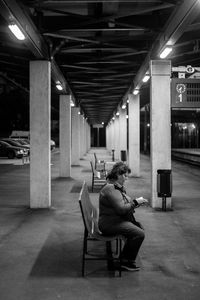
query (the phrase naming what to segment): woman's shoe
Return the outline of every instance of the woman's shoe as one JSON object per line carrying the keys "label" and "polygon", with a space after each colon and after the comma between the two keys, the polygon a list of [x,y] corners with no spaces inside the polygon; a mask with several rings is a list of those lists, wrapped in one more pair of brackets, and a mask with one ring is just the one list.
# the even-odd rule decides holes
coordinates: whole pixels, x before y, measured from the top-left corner
{"label": "woman's shoe", "polygon": [[129,261],[125,262],[122,262],[121,266],[121,270],[134,271],[139,271],[140,269],[140,267],[136,266],[136,264]]}

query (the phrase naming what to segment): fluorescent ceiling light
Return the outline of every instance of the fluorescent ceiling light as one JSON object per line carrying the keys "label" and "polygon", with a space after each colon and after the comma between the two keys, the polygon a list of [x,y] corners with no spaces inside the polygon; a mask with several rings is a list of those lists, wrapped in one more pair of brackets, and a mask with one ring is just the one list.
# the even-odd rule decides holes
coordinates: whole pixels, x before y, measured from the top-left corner
{"label": "fluorescent ceiling light", "polygon": [[172,47],[167,47],[161,52],[160,57],[162,59],[166,58],[170,53],[172,51]]}
{"label": "fluorescent ceiling light", "polygon": [[150,77],[149,75],[145,75],[142,81],[144,82],[144,83],[148,81]]}
{"label": "fluorescent ceiling light", "polygon": [[137,90],[136,88],[133,92],[134,95],[137,95],[139,92],[138,88]]}
{"label": "fluorescent ceiling light", "polygon": [[63,89],[62,85],[59,83],[58,84],[57,82],[56,87],[59,91],[62,91]]}
{"label": "fluorescent ceiling light", "polygon": [[122,107],[122,109],[126,109],[126,104],[123,104]]}
{"label": "fluorescent ceiling light", "polygon": [[18,40],[24,40],[25,38],[25,36],[20,29],[16,24],[12,24],[8,25],[8,26],[11,31],[15,36]]}

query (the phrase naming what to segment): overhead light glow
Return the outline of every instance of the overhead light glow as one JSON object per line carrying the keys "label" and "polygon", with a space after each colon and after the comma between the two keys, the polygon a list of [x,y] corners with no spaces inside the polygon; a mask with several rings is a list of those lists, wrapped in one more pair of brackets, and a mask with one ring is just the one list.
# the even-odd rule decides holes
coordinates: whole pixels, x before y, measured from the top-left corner
{"label": "overhead light glow", "polygon": [[118,113],[117,111],[116,116],[119,116],[119,112]]}
{"label": "overhead light glow", "polygon": [[56,87],[59,91],[62,91],[63,89],[62,85],[59,83],[58,84],[57,82]]}
{"label": "overhead light glow", "polygon": [[25,36],[20,29],[16,24],[12,24],[8,25],[8,26],[11,31],[15,36],[18,40],[25,40]]}
{"label": "overhead light glow", "polygon": [[122,107],[122,109],[126,109],[126,104],[123,104]]}
{"label": "overhead light glow", "polygon": [[102,122],[102,125],[104,125],[104,122]]}
{"label": "overhead light glow", "polygon": [[171,52],[172,51],[172,47],[167,47],[161,52],[160,57],[162,59],[166,58]]}
{"label": "overhead light glow", "polygon": [[115,117],[113,117],[112,120],[115,120]]}
{"label": "overhead light glow", "polygon": [[130,118],[128,117],[130,116],[126,115],[126,119]]}
{"label": "overhead light glow", "polygon": [[139,92],[138,88],[137,90],[136,88],[133,92],[134,95],[137,95]]}
{"label": "overhead light glow", "polygon": [[145,75],[142,81],[145,83],[149,80],[150,76],[149,75]]}
{"label": "overhead light glow", "polygon": [[70,102],[71,107],[74,107],[75,106],[72,100]]}

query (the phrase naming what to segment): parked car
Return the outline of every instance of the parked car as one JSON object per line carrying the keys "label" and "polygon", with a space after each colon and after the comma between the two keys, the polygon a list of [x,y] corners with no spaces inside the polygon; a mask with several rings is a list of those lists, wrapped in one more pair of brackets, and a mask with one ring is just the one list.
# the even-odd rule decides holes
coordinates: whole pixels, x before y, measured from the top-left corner
{"label": "parked car", "polygon": [[23,146],[25,146],[25,148],[30,149],[30,144],[29,140],[18,138],[12,138],[12,140],[16,141],[18,143]]}
{"label": "parked car", "polygon": [[30,146],[25,145],[21,145],[20,143],[16,141],[11,138],[2,138],[1,141],[3,141],[14,147],[17,147],[23,150],[24,150],[24,154],[27,156],[30,155]]}
{"label": "parked car", "polygon": [[[9,137],[9,138],[19,141],[17,140],[24,141],[26,143],[28,142],[30,146],[30,132],[28,131],[18,130],[14,130]],[[54,140],[50,140],[50,149],[53,150],[55,149],[56,145],[55,141]]]}
{"label": "parked car", "polygon": [[25,156],[24,150],[18,147],[13,146],[3,141],[0,141],[0,157],[8,157],[9,159],[18,158],[23,158],[21,157]]}

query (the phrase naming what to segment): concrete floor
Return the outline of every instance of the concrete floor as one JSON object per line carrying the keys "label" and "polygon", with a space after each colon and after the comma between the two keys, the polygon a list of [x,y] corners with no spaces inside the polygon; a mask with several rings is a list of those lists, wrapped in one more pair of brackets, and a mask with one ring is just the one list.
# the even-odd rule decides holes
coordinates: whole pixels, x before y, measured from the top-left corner
{"label": "concrete floor", "polygon": [[[29,165],[0,165],[0,300],[54,300],[58,299],[73,300],[123,299],[146,300],[173,300],[200,300],[200,236],[199,232],[200,224],[200,188],[199,181],[200,169],[173,162],[173,211],[163,212],[154,210],[150,207],[144,207],[138,208],[136,213],[137,219],[141,221],[146,229],[146,237],[137,260],[141,268],[140,272],[123,272],[121,278],[113,272],[107,272],[105,262],[92,263],[88,262],[86,268],[88,274],[85,278],[81,278],[81,260],[83,225],[78,204],[78,197],[82,181],[85,180],[91,187],[91,178],[90,165],[88,159],[93,158],[92,152],[80,160],[80,166],[72,167],[72,177],[68,179],[58,177],[59,152],[52,155],[52,209],[34,210],[29,209]],[[141,155],[141,178],[130,178],[126,185],[130,195],[150,197],[150,164],[149,157]],[[111,159],[108,153],[96,150],[99,158]],[[98,193],[92,193],[91,197],[93,202],[98,206]]]}

